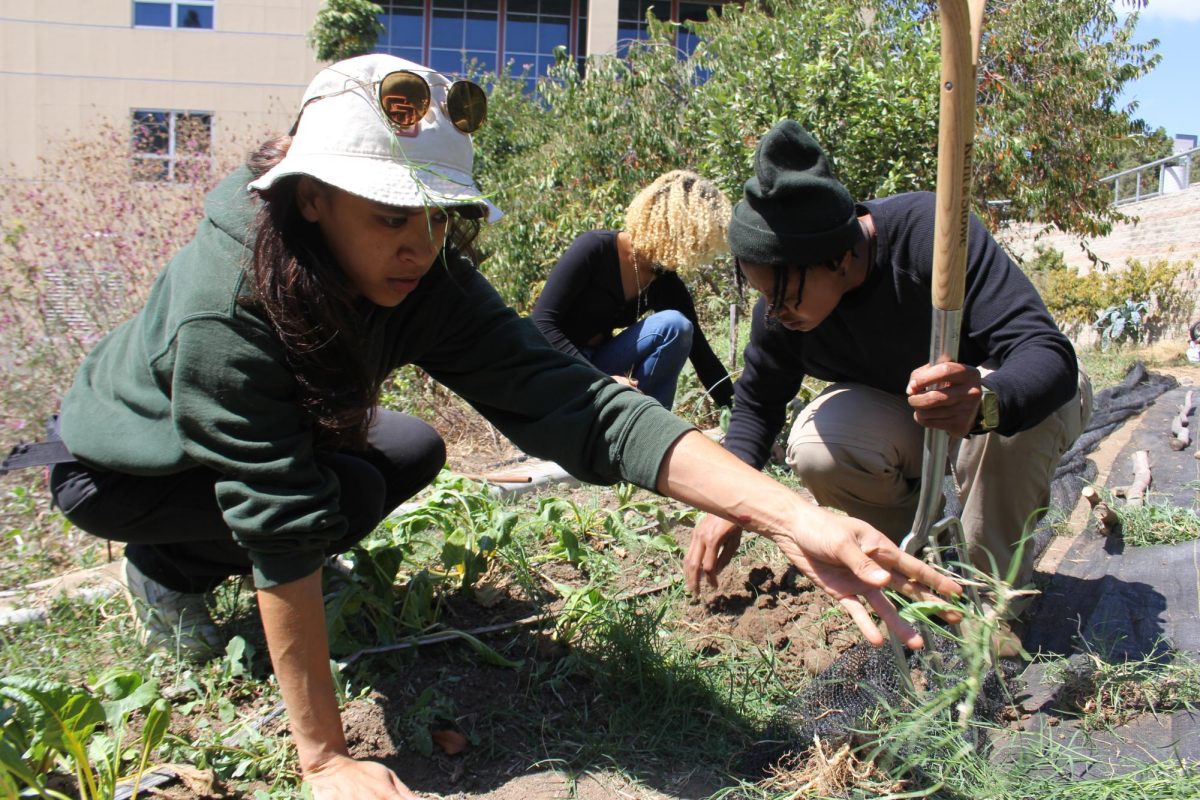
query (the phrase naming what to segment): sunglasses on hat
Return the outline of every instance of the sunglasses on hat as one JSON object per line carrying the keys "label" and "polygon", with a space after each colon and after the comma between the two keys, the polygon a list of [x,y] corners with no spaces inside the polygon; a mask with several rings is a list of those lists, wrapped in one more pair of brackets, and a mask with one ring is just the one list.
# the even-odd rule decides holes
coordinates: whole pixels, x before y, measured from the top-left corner
{"label": "sunglasses on hat", "polygon": [[[413,131],[427,113],[432,101],[432,92],[429,82],[421,75],[408,69],[387,73],[378,83],[378,103],[384,115],[399,133]],[[453,82],[447,89],[443,109],[455,128],[466,135],[479,129],[487,118],[487,99],[483,89],[476,83],[461,79]],[[369,84],[360,84],[340,90],[312,97],[303,104],[289,135],[295,135],[304,109],[316,101],[348,92]]]}

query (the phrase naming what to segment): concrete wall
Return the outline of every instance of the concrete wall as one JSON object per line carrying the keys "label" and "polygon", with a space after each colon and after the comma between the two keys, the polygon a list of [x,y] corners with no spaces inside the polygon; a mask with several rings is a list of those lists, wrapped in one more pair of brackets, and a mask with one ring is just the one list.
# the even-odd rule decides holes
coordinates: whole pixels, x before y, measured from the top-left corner
{"label": "concrete wall", "polygon": [[323,0],[218,0],[214,10],[214,29],[134,28],[132,0],[0,0],[0,168],[19,179],[39,177],[39,160],[63,140],[87,132],[103,120],[127,128],[132,109],[203,111],[214,113],[214,147],[219,150],[234,137],[286,130],[307,83],[320,67],[304,39]]}

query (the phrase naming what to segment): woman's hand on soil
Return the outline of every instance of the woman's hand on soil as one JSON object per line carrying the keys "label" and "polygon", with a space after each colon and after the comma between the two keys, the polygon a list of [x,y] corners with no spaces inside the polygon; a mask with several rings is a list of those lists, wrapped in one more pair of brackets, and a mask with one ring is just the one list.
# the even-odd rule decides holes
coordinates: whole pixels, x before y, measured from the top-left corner
{"label": "woman's hand on soil", "polygon": [[390,769],[376,762],[362,761],[338,755],[320,765],[305,771],[305,780],[310,786],[314,800],[418,800],[417,796],[410,791]]}
{"label": "woman's hand on soil", "polygon": [[[772,538],[790,562],[837,601],[851,617],[868,641],[875,645],[883,644],[884,639],[867,609],[869,605],[894,634],[909,647],[918,648],[923,646],[922,636],[903,619],[883,591],[889,587],[915,600],[931,601],[963,593],[959,584],[930,565],[904,552],[880,532],[861,520],[818,511],[825,518],[820,525]],[[949,622],[957,622],[959,614],[949,610],[941,615]]]}
{"label": "woman's hand on soil", "polygon": [[912,372],[906,390],[909,405],[914,410],[914,418],[921,426],[945,431],[954,436],[963,437],[973,429],[978,415],[982,393],[980,372],[976,368],[956,362],[944,362],[937,364],[921,366]]}
{"label": "woman's hand on soil", "polygon": [[706,515],[694,529],[683,566],[686,585],[689,592],[694,596],[699,594],[701,578],[705,578],[712,589],[718,586],[717,577],[736,553],[741,541],[742,529],[733,523],[714,515]]}

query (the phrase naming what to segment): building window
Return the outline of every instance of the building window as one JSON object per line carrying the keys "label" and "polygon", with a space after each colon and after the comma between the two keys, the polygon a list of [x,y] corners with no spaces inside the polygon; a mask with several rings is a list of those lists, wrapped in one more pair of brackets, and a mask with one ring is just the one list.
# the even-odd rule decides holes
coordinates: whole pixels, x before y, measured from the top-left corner
{"label": "building window", "polygon": [[394,55],[421,64],[426,64],[425,49],[425,0],[381,0],[378,4],[385,12],[377,18],[386,30],[380,35],[375,51]]}
{"label": "building window", "polygon": [[211,166],[212,113],[185,111],[133,110],[132,115],[132,162],[135,180],[146,181],[187,183],[207,174]]}
{"label": "building window", "polygon": [[214,8],[216,0],[188,0],[188,2],[155,2],[139,0],[134,3],[134,27],[152,27],[214,29]]}
{"label": "building window", "polygon": [[586,0],[506,0],[502,16],[500,0],[427,0],[395,0],[380,0],[384,12],[379,18],[385,29],[375,50],[400,56],[445,73],[466,74],[473,61],[480,70],[494,72],[508,62],[517,74],[527,70],[530,89],[554,61],[554,49],[561,46],[573,55],[582,56],[586,36]]}
{"label": "building window", "polygon": [[[701,2],[685,2],[681,0],[677,6],[676,21],[681,22],[691,21],[702,22],[707,21],[709,8],[715,10],[718,15],[721,10],[721,3]],[[690,56],[694,51],[699,41],[699,37],[689,31],[682,29],[678,31],[676,44],[682,51]]]}
{"label": "building window", "polygon": [[[378,17],[385,30],[378,40],[376,51],[403,57],[445,73],[464,74],[474,61],[482,71],[494,71],[507,64],[515,75],[525,73],[528,90],[533,90],[538,77],[544,77],[555,59],[555,49],[561,47],[582,66],[586,53],[588,0],[478,0],[376,0],[384,12]],[[624,56],[631,41],[647,37],[646,13],[650,9],[660,20],[706,20],[709,8],[721,8],[721,0],[618,0],[618,54]],[[684,55],[694,51],[699,38],[685,31],[679,31],[675,42]]]}
{"label": "building window", "polygon": [[429,49],[429,66],[442,73],[464,74],[473,60],[481,70],[493,72],[497,69],[499,49],[499,16],[496,0],[432,0]]}
{"label": "building window", "polygon": [[656,19],[665,20],[670,18],[671,2],[655,2],[655,0],[618,0],[618,32],[617,37],[618,55],[623,57],[632,41],[647,38],[648,28],[646,20],[647,11],[650,10]]}
{"label": "building window", "polygon": [[560,47],[571,53],[571,32],[572,0],[509,0],[506,7],[504,60],[512,65],[514,74],[526,73],[527,89],[532,90],[538,77],[544,77],[549,67],[555,63],[555,49]]}
{"label": "building window", "polygon": [[[655,0],[618,0],[618,54],[623,57],[633,41],[647,38],[649,33],[646,18],[648,9],[660,21],[705,21],[710,7],[719,13],[722,3],[703,0],[667,0],[663,2]],[[675,45],[685,54],[691,55],[699,41],[697,36],[685,30],[678,30]]]}

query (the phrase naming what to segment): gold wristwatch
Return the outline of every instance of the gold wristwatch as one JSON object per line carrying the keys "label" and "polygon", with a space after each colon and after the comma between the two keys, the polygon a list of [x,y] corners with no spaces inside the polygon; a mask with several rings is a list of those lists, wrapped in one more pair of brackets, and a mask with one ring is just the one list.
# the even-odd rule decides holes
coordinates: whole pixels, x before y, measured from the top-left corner
{"label": "gold wristwatch", "polygon": [[978,413],[974,428],[970,431],[969,435],[984,434],[994,431],[999,426],[999,399],[995,392],[985,385],[981,385],[981,395]]}

